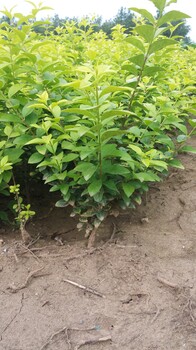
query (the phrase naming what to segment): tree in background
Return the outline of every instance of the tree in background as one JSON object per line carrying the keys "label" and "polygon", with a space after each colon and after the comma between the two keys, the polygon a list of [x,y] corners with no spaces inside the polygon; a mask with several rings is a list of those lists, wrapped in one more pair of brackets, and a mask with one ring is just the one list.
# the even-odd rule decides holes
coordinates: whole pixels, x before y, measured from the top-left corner
{"label": "tree in background", "polygon": [[118,24],[122,25],[126,29],[125,32],[126,33],[130,33],[130,32],[135,26],[134,20],[135,16],[130,10],[123,7],[121,7],[118,11],[116,16],[114,18],[104,22],[101,27],[102,30],[108,35],[110,35],[112,31],[112,28]]}
{"label": "tree in background", "polygon": [[10,26],[11,23],[10,18],[6,17],[8,16],[3,15],[0,19],[0,23],[4,23],[4,22],[9,24]]}

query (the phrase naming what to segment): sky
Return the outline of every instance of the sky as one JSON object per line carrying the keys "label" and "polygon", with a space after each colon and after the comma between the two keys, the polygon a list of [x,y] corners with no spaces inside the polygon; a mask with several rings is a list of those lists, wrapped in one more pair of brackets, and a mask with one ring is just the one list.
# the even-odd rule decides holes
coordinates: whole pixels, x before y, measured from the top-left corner
{"label": "sky", "polygon": [[[81,17],[85,15],[101,15],[105,19],[109,19],[116,15],[120,7],[124,7],[128,8],[132,7],[145,8],[155,13],[153,4],[147,0],[80,0],[46,0],[41,2],[44,4],[42,5],[51,7],[55,10],[49,11],[42,11],[42,17],[51,16],[55,14],[59,14],[60,18],[69,17]],[[194,42],[196,42],[196,0],[178,0],[178,3],[173,4],[168,8],[171,10],[178,10],[192,16],[192,18],[187,20],[187,22],[191,27],[191,31],[189,35]],[[23,0],[0,0],[0,11],[5,7],[8,9],[17,4],[16,11],[26,14],[31,6]],[[30,0],[36,4],[40,3],[40,0]]]}

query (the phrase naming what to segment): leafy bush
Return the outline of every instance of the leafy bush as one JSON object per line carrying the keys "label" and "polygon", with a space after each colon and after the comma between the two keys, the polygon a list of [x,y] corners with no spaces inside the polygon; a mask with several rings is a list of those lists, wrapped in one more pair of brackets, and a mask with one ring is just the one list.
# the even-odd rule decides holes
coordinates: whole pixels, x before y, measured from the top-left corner
{"label": "leafy bush", "polygon": [[55,204],[60,207],[71,205],[73,209],[72,215],[79,215],[78,229],[86,228],[86,234],[91,236],[89,246],[93,243],[96,230],[109,213],[114,202],[118,202],[122,208],[134,207],[136,203],[140,204],[143,192],[147,191],[150,182],[160,181],[168,171],[168,166],[183,167],[176,157],[178,150],[196,152],[189,146],[185,146],[184,142],[195,132],[196,120],[189,116],[196,113],[194,96],[195,88],[194,48],[184,49],[174,39],[163,37],[164,31],[173,28],[170,22],[187,18],[186,14],[176,11],[164,12],[168,5],[177,1],[151,0],[159,12],[159,18],[155,19],[146,9],[131,9],[141,15],[131,35],[126,34],[124,29],[121,25],[114,26],[111,40],[102,32],[94,33],[86,19],[76,26],[74,22],[68,23],[66,28],[56,28],[55,34],[45,31],[45,36],[35,33],[34,28],[38,26],[50,26],[47,22],[37,22],[34,18],[39,10],[35,6],[31,14],[25,17],[18,13],[4,12],[10,19],[10,24],[2,23],[0,28],[0,69],[1,73],[0,84],[1,88],[0,97],[0,194],[8,195],[8,187],[19,164],[27,162],[33,165],[43,176],[44,182],[51,185],[51,192],[60,191],[62,199]]}

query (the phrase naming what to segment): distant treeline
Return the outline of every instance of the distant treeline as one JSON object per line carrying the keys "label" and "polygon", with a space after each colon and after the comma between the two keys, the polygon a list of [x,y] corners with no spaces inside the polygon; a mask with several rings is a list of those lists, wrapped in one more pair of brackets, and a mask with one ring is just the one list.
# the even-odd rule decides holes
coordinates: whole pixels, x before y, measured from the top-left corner
{"label": "distant treeline", "polygon": [[[126,8],[122,7],[118,11],[116,15],[112,18],[108,20],[104,21],[101,16],[97,16],[93,18],[85,17],[87,23],[91,24],[93,27],[93,31],[96,32],[102,31],[106,33],[109,38],[112,32],[112,28],[119,24],[123,26],[126,33],[130,33],[136,25],[136,17],[133,12]],[[59,27],[61,28],[66,26],[66,23],[74,21],[77,24],[81,23],[81,20],[76,17],[69,18],[71,17],[60,18],[58,14],[56,14],[50,18],[49,24],[44,26],[42,25],[35,27],[35,31],[44,34],[49,31],[55,31]],[[171,22],[175,28],[171,34],[170,30],[164,32],[163,35],[169,37],[179,36],[179,37],[183,38],[186,44],[192,43],[188,35],[190,31],[190,26],[186,24],[186,20],[181,20],[179,21]],[[7,16],[0,17],[0,23],[4,22],[8,22],[10,25],[10,20]],[[58,34],[58,31],[55,32]]]}

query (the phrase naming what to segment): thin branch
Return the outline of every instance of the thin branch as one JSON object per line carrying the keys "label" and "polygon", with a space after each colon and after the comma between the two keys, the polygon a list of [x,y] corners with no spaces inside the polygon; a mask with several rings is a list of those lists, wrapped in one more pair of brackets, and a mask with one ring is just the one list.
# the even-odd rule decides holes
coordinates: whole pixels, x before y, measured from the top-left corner
{"label": "thin branch", "polygon": [[[54,337],[62,333],[67,331],[68,330],[67,327],[63,327],[63,328],[51,335],[49,339],[40,349],[40,350],[44,350],[49,344],[51,344],[52,341]],[[66,334],[67,336],[67,333]]]}
{"label": "thin branch", "polygon": [[31,279],[38,277],[41,277],[47,274],[43,274],[36,276],[36,274],[44,269],[44,267],[41,268],[40,268],[31,272],[30,272],[25,281],[23,284],[17,287],[13,286],[12,285],[7,288],[7,289],[11,291],[9,292],[15,293],[22,289],[26,288],[29,283]]}
{"label": "thin branch", "polygon": [[40,261],[39,257],[34,253],[33,253],[32,249],[29,248],[29,246],[26,246],[22,244],[22,248],[26,250],[25,254],[26,253],[30,253],[37,261]]}
{"label": "thin branch", "polygon": [[153,324],[155,321],[159,316],[163,310],[158,308],[156,305],[157,309],[157,311],[153,318],[152,319],[150,323]]}
{"label": "thin branch", "polygon": [[40,234],[38,234],[37,238],[29,243],[27,246],[27,248],[31,249],[29,248],[34,245],[36,242],[37,244],[37,240],[38,242],[40,238]]}
{"label": "thin branch", "polygon": [[96,234],[97,230],[95,227],[91,232],[90,236],[88,240],[88,243],[87,248],[90,249],[93,247],[96,237]]}
{"label": "thin branch", "polygon": [[110,341],[112,340],[111,336],[106,336],[108,337],[104,337],[97,339],[93,339],[87,340],[83,342],[76,346],[75,346],[74,350],[79,350],[82,346],[89,345],[93,345],[101,342],[105,342]]}
{"label": "thin branch", "polygon": [[49,339],[40,349],[41,350],[42,350],[46,349],[48,345],[50,345],[55,337],[65,332],[66,336],[66,340],[68,345],[68,349],[71,350],[71,342],[69,336],[69,332],[74,331],[79,331],[86,332],[96,330],[96,327],[94,327],[87,329],[74,328],[70,328],[65,326],[58,331],[52,334]]}
{"label": "thin branch", "polygon": [[113,222],[112,221],[113,227],[111,237],[109,239],[106,243],[106,244],[111,242],[111,240],[112,242],[117,231],[117,228],[115,223]]}
{"label": "thin branch", "polygon": [[168,286],[175,289],[179,289],[180,287],[176,284],[167,280],[166,279],[159,276],[157,278],[158,281],[166,286]]}
{"label": "thin branch", "polygon": [[67,279],[63,279],[63,282],[66,282],[76,287],[85,291],[86,292],[93,294],[102,298],[106,298],[105,295],[101,294],[101,293],[93,289],[82,285]]}
{"label": "thin branch", "polygon": [[69,330],[70,329],[67,329],[65,330],[66,334],[66,338],[68,346],[68,350],[71,350],[72,349],[71,342],[69,336],[69,332],[68,334]]}

